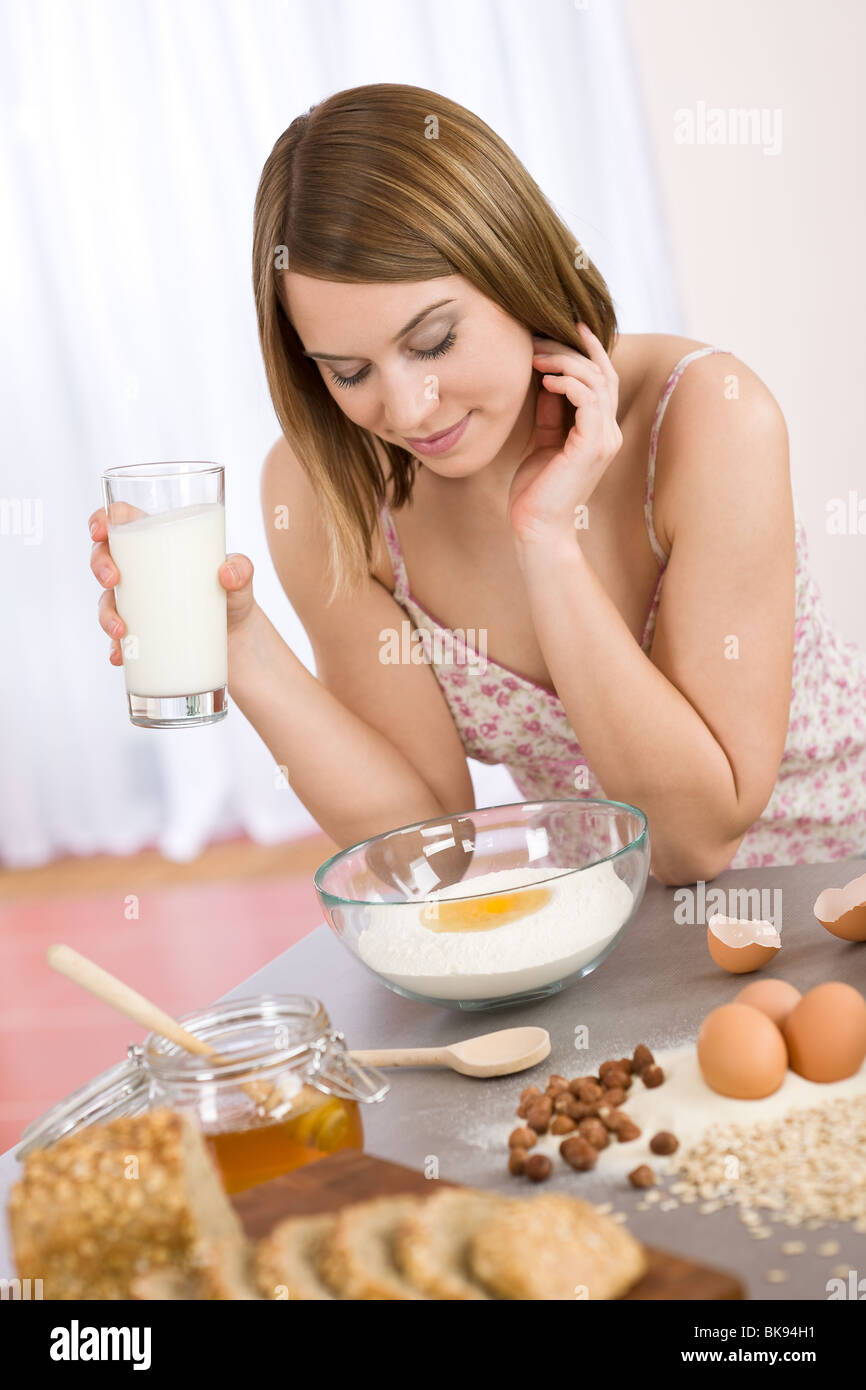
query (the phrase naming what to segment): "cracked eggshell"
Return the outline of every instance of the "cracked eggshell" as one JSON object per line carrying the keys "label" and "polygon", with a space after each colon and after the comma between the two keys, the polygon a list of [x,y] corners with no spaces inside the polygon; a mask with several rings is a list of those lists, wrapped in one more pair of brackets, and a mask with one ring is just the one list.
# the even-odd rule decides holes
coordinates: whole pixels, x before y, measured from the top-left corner
{"label": "cracked eggshell", "polygon": [[747,973],[761,968],[774,959],[781,947],[781,937],[773,924],[765,920],[748,920],[729,918],[714,912],[707,922],[707,940],[710,956],[717,965],[731,973]]}
{"label": "cracked eggshell", "polygon": [[721,1095],[744,1100],[761,1099],[777,1091],[784,1081],[788,1068],[788,1051],[782,1033],[766,1014],[744,1003],[732,1003],[715,1008],[705,1019],[697,1037],[697,1058],[704,1081],[714,1091]]}
{"label": "cracked eggshell", "polygon": [[788,1047],[792,1069],[807,1080],[825,1083],[838,1081],[856,1074],[866,1056],[866,1001],[857,989],[843,982],[827,982],[811,989],[790,1012],[781,1027]]}
{"label": "cracked eggshell", "polygon": [[840,889],[829,888],[822,891],[816,900],[813,909],[815,917],[827,931],[840,939],[853,942],[866,940],[866,873],[851,880]]}

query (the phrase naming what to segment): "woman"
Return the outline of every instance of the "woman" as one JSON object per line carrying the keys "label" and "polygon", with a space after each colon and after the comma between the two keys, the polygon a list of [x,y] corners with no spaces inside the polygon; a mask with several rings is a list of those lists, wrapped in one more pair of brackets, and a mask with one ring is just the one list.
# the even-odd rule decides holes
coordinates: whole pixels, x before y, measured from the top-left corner
{"label": "woman", "polygon": [[[652,872],[669,885],[710,878],[725,868],[837,859],[866,849],[866,658],[830,631],[808,572],[805,536],[793,509],[785,421],[768,388],[730,351],[668,334],[621,335],[605,283],[511,150],[473,113],[424,89],[382,83],[337,93],[291,123],[264,165],[255,205],[253,264],[258,325],[270,390],[283,434],[264,463],[262,496],[271,553],[286,594],[311,636],[317,677],[292,654],[253,599],[251,561],[233,554],[219,572],[229,597],[230,691],[311,813],[339,845],[475,804],[465,756],[508,765],[523,798],[602,796],[639,805],[651,822]],[[100,606],[114,665],[122,660],[103,514],[93,517],[93,568],[107,589]]]}

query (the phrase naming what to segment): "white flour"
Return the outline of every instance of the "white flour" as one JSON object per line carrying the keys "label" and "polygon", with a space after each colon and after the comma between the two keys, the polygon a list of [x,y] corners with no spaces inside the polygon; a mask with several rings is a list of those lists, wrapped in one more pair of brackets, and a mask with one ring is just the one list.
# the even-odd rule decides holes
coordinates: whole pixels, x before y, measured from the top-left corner
{"label": "white flour", "polygon": [[[458,1000],[498,998],[552,983],[572,973],[598,954],[613,938],[632,910],[632,893],[607,861],[579,871],[563,871],[551,879],[549,869],[527,867],[495,871],[435,891],[412,903],[372,905],[369,924],[359,936],[358,949],[362,961],[394,983],[421,995]],[[422,922],[420,904],[429,899],[461,899],[490,892],[501,893],[544,880],[553,892],[549,902],[525,917],[484,931],[436,932]]]}

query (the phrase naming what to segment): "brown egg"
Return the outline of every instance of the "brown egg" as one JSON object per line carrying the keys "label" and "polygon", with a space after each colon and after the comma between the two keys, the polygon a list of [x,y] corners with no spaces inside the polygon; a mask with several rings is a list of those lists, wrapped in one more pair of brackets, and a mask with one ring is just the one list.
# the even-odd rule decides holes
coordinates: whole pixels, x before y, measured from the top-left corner
{"label": "brown egg", "polygon": [[747,984],[735,997],[735,1002],[746,1004],[763,1012],[780,1028],[786,1016],[802,997],[799,991],[790,983],[776,979],[763,979]]}
{"label": "brown egg", "polygon": [[766,1014],[746,1004],[732,1003],[716,1008],[705,1018],[697,1038],[697,1058],[703,1077],[708,1086],[719,1094],[740,1099],[757,1099],[770,1095],[778,1089],[785,1077],[788,1065],[788,1053],[782,1033]]}
{"label": "brown egg", "polygon": [[761,968],[774,958],[781,947],[781,938],[775,927],[768,921],[733,919],[714,912],[708,920],[707,929],[707,940],[709,952],[714,962],[729,973],[747,973]]}
{"label": "brown egg", "polygon": [[818,1082],[834,1082],[853,1075],[858,1071],[866,1055],[866,1001],[857,989],[843,982],[828,982],[811,989],[788,1014],[782,1026],[793,1070],[807,1079]]}
{"label": "brown egg", "polygon": [[813,908],[814,914],[824,928],[838,938],[849,941],[866,941],[866,873],[855,878],[839,889],[829,888],[822,891],[816,900]]}

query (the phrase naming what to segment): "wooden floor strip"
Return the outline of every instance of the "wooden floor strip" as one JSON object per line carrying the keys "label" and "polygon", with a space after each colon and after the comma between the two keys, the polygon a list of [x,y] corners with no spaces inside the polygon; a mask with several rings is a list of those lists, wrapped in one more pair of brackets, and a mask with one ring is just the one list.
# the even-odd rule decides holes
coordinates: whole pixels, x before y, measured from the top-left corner
{"label": "wooden floor strip", "polygon": [[295,875],[312,875],[323,862],[338,850],[336,844],[322,833],[275,845],[260,845],[245,837],[210,845],[196,859],[181,863],[168,860],[155,848],[130,856],[101,855],[92,857],[70,856],[33,868],[0,870],[0,901],[6,901],[108,892],[118,889],[133,893],[141,888],[185,883]]}

